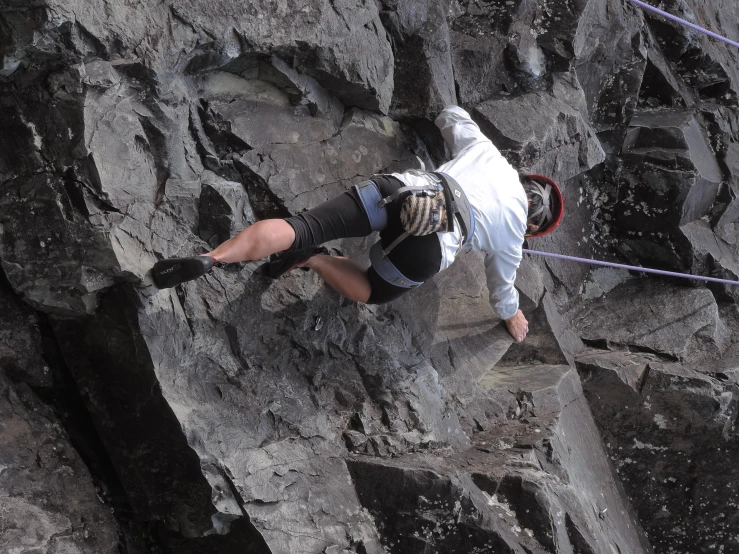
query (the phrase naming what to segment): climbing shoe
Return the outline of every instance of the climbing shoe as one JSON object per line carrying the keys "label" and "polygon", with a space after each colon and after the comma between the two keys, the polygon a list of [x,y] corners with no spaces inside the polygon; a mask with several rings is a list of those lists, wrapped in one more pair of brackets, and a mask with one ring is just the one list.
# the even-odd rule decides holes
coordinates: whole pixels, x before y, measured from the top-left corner
{"label": "climbing shoe", "polygon": [[[271,279],[276,279],[295,268],[317,254],[328,254],[328,250],[323,247],[315,247],[307,249],[292,251],[286,251],[271,255],[268,262],[264,266],[265,272]],[[308,268],[301,267],[300,269],[307,271]]]}
{"label": "climbing shoe", "polygon": [[210,272],[217,263],[215,259],[209,256],[197,256],[186,258],[174,258],[157,261],[151,272],[155,284],[159,289],[170,288],[180,284],[197,278]]}

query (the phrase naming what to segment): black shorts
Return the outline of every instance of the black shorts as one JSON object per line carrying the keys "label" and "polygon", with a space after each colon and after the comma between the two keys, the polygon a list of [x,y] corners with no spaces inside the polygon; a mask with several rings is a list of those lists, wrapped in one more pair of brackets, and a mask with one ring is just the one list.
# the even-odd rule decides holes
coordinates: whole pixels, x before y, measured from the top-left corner
{"label": "black shorts", "polygon": [[[354,188],[310,210],[286,219],[295,231],[296,238],[290,250],[300,250],[318,246],[328,241],[337,239],[368,236],[372,231],[370,223]],[[433,233],[422,237],[409,236],[393,249],[388,257],[403,275],[414,281],[424,282],[439,272],[442,257],[440,244],[437,235]],[[388,283],[370,266],[368,274],[372,289],[368,304],[381,304],[394,300],[410,290]],[[383,247],[387,247],[404,232],[400,219],[400,200],[388,204],[388,226],[379,234]],[[404,184],[394,177],[379,175],[372,178],[383,197],[390,195]]]}

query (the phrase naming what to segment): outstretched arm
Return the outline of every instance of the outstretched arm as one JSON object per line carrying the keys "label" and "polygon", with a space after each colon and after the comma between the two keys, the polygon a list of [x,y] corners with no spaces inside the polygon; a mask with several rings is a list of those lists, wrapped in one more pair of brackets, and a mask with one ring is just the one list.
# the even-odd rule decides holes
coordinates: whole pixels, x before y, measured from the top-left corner
{"label": "outstretched arm", "polygon": [[444,108],[435,121],[435,123],[440,130],[443,137],[451,149],[453,157],[456,157],[461,151],[470,146],[483,142],[489,143],[492,146],[491,142],[482,132],[479,127],[471,118],[468,112],[457,106],[452,105]]}
{"label": "outstretched arm", "polygon": [[517,270],[521,260],[521,252],[514,249],[509,252],[499,252],[486,255],[485,266],[490,303],[492,308],[505,323],[508,331],[516,343],[524,340],[528,332],[528,323],[524,315],[519,309],[519,297],[514,285]]}

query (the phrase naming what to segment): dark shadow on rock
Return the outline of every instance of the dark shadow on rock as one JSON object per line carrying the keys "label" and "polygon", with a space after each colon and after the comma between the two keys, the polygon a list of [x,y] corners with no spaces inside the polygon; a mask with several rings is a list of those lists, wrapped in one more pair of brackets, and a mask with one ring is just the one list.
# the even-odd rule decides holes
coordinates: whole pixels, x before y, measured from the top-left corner
{"label": "dark shadow on rock", "polygon": [[357,493],[362,504],[375,518],[378,528],[382,530],[383,543],[392,551],[407,554],[424,554],[428,552],[494,552],[502,554],[512,554],[514,551],[494,528],[485,528],[491,524],[485,521],[474,505],[465,495],[464,490],[450,478],[430,469],[398,467],[361,459],[352,459],[347,462]]}
{"label": "dark shadow on rock", "polygon": [[257,539],[258,533],[250,522],[244,518],[232,522],[228,535],[211,535],[203,537],[186,538],[179,534],[171,531],[162,526],[156,531],[156,538],[162,545],[166,552],[174,554],[202,554],[211,552],[221,554],[273,554],[261,538]]}
{"label": "dark shadow on rock", "polygon": [[[186,536],[198,536],[212,527],[211,516],[216,511],[211,502],[211,488],[201,472],[199,458],[189,446],[180,422],[163,396],[147,346],[142,342],[137,314],[138,299],[129,287],[115,287],[102,296],[100,305],[95,315],[83,319],[71,320],[51,319],[51,324],[67,363],[79,388],[139,520],[162,520],[169,527]],[[250,537],[255,543],[259,540],[258,535]]]}

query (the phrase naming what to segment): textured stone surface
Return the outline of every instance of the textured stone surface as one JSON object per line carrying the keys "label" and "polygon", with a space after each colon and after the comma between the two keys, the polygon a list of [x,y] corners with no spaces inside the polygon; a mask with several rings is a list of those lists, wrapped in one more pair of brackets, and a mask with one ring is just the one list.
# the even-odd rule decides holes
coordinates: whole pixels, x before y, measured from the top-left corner
{"label": "textured stone surface", "polygon": [[706,289],[696,289],[669,286],[653,282],[630,281],[613,289],[601,299],[584,302],[565,316],[583,339],[589,344],[600,345],[632,347],[681,359],[693,357],[701,350],[707,348],[720,353],[725,346],[727,331],[719,316],[718,306],[712,294]]}
{"label": "textured stone surface", "polygon": [[[141,520],[160,519],[186,536],[197,536],[212,528],[211,515],[217,511],[210,504],[211,488],[205,475],[201,473],[198,460],[182,434],[172,408],[162,399],[152,367],[151,356],[141,342],[140,335],[130,333],[129,326],[137,323],[132,317],[133,308],[123,289],[115,289],[104,296],[94,316],[86,320],[53,322],[54,329],[66,361],[78,386],[88,400],[88,407],[131,502]],[[233,506],[226,504],[224,511],[229,514]]]}
{"label": "textured stone surface", "polygon": [[[613,548],[634,552],[647,552],[649,547],[625,514],[625,499],[609,476],[608,462],[601,452],[586,449],[586,445],[598,435],[575,373],[569,366],[533,366],[501,367],[482,379],[481,388],[488,394],[510,395],[506,417],[500,419],[495,428],[477,434],[470,450],[442,457],[415,455],[381,462],[360,458],[350,459],[349,466],[361,501],[376,518],[389,550],[403,552],[447,551],[482,552],[517,552],[519,547],[529,552],[566,551],[606,551]],[[606,525],[591,506],[615,512]],[[466,471],[447,474],[456,457],[463,460]],[[388,504],[395,505],[407,517],[399,518],[383,509]],[[571,456],[573,447],[583,454]],[[417,532],[410,531],[415,522]],[[608,497],[608,507],[602,502]]]}
{"label": "textured stone surface", "polygon": [[411,3],[395,0],[383,0],[380,16],[393,44],[395,57],[394,90],[391,115],[396,118],[434,118],[444,106],[456,103],[455,83],[451,55],[452,51],[449,27],[445,13],[445,2],[438,0],[425,0]]}
{"label": "textured stone surface", "polygon": [[[530,248],[736,277],[739,164],[738,66],[734,50],[617,0],[586,2],[330,0],[259,2],[0,0],[0,264],[5,278],[0,285],[0,362],[5,373],[43,391],[53,385],[45,369],[50,349],[34,353],[34,344],[56,340],[129,501],[127,518],[141,520],[159,551],[208,553],[487,552],[580,554],[733,551],[732,525],[739,315],[731,287],[692,288],[535,256],[525,258],[516,281],[531,330],[526,342],[516,346],[489,306],[480,255],[465,254],[448,270],[389,306],[358,306],[327,290],[315,275],[298,271],[272,283],[251,263],[161,292],[146,274],[156,259],[200,253],[258,219],[300,213],[375,173],[443,162],[449,156],[432,121],[441,106],[456,101],[466,107],[516,168],[552,175],[562,183],[568,215],[559,230]],[[79,506],[62,504],[54,481],[70,475],[30,463],[33,479],[12,494],[47,509],[38,544],[80,534],[102,515],[80,516]],[[47,429],[20,437],[26,443],[52,435],[81,481],[86,474],[43,405],[16,381],[6,386],[14,428]],[[668,0],[663,8],[738,39],[736,2]],[[364,261],[373,237],[329,245]],[[110,528],[101,524],[90,551],[105,552]],[[29,457],[15,439],[3,441],[2,456]],[[22,538],[14,527],[4,547],[19,550]]]}
{"label": "textured stone surface", "polygon": [[736,512],[728,508],[737,503],[736,468],[731,461],[736,455],[737,388],[735,377],[724,374],[711,377],[687,368],[665,363],[651,355],[596,351],[578,357],[577,364],[582,376],[586,395],[590,399],[595,417],[602,429],[604,442],[626,491],[635,502],[638,515],[656,551],[702,552],[717,549],[730,552],[739,548],[735,532]]}
{"label": "textured stone surface", "polygon": [[0,475],[0,549],[4,552],[66,552],[103,554],[119,552],[118,532],[110,508],[102,503],[92,483],[89,473],[53,414],[24,384],[13,385],[0,367]]}
{"label": "textured stone surface", "polygon": [[2,314],[2,326],[0,326],[0,369],[8,376],[14,380],[36,387],[50,387],[53,383],[53,378],[50,369],[41,354],[41,336],[36,315],[30,308],[13,295],[9,286],[0,277],[0,314]]}
{"label": "textured stone surface", "polygon": [[684,250],[684,239],[679,232],[679,227],[699,219],[707,214],[714,203],[723,175],[700,121],[689,111],[642,113],[633,117],[623,145],[624,166],[618,173],[618,179],[623,185],[618,194],[618,201],[623,210],[614,211],[614,221],[623,234],[622,244],[638,255],[646,255],[663,260],[674,259],[674,251]]}
{"label": "textured stone surface", "polygon": [[489,100],[479,105],[475,112],[482,128],[501,150],[507,151],[518,167],[531,173],[548,175],[558,181],[565,181],[604,161],[605,155],[595,134],[580,110],[584,108],[584,94],[574,77],[556,79],[551,92],[541,92],[531,93],[503,100]]}
{"label": "textured stone surface", "polygon": [[[711,228],[705,221],[699,220],[681,227],[683,233],[690,242],[694,255],[698,260],[697,266],[712,270],[713,276],[734,281],[739,280],[739,247],[736,224],[730,224],[718,227],[715,232]],[[719,286],[728,294],[737,299],[738,293],[734,285]]]}

